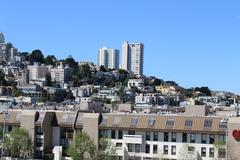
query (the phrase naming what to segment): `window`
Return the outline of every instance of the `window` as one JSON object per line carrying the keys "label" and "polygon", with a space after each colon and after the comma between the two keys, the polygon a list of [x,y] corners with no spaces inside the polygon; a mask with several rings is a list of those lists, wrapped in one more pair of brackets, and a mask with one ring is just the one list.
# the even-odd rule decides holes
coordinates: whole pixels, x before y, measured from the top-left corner
{"label": "window", "polygon": [[100,138],[108,138],[108,130],[104,129],[102,130],[100,130]]}
{"label": "window", "polygon": [[128,152],[133,152],[133,144],[130,144],[129,142],[128,147]]}
{"label": "window", "polygon": [[190,134],[190,143],[195,143],[195,134],[191,133],[193,134]]}
{"label": "window", "polygon": [[158,154],[158,145],[153,145],[153,154]]}
{"label": "window", "polygon": [[140,153],[140,144],[135,144],[135,151],[136,153]]}
{"label": "window", "polygon": [[131,130],[127,132],[129,133],[127,134],[131,135],[135,135],[135,131]]}
{"label": "window", "polygon": [[191,128],[193,123],[193,120],[185,120],[185,127]]}
{"label": "window", "polygon": [[174,123],[174,119],[168,119],[166,122],[166,127],[173,127]]}
{"label": "window", "polygon": [[209,142],[210,144],[214,144],[215,138],[215,136],[214,135],[210,135],[209,138]]}
{"label": "window", "polygon": [[204,122],[204,128],[211,128],[212,126],[212,119],[206,119]]}
{"label": "window", "polygon": [[219,126],[220,129],[226,129],[227,128],[227,124],[225,123],[220,123]]}
{"label": "window", "polygon": [[37,138],[36,141],[36,147],[42,147],[43,145],[43,139]]}
{"label": "window", "polygon": [[123,157],[122,156],[118,156],[117,155],[116,160],[123,160]]}
{"label": "window", "polygon": [[201,157],[206,157],[206,147],[202,147],[201,150]]}
{"label": "window", "polygon": [[168,145],[164,145],[164,146],[163,150],[164,149],[163,153],[164,155],[168,155]]}
{"label": "window", "polygon": [[172,133],[172,142],[176,142],[177,134],[176,133]]}
{"label": "window", "polygon": [[207,140],[207,135],[205,134],[201,134],[201,143],[206,144]]}
{"label": "window", "polygon": [[185,142],[186,144],[187,140],[187,133],[183,133],[182,136],[182,142]]}
{"label": "window", "polygon": [[218,158],[226,158],[226,150],[222,148],[221,147],[218,151]]}
{"label": "window", "polygon": [[146,132],[146,141],[150,141],[151,139],[151,132]]}
{"label": "window", "polygon": [[43,151],[40,151],[36,150],[35,154],[36,152],[36,158],[42,158],[43,156]]}
{"label": "window", "polygon": [[116,143],[116,148],[121,148],[122,147],[122,143]]}
{"label": "window", "polygon": [[219,135],[218,138],[219,141],[224,143],[225,144],[226,139],[226,135]]}
{"label": "window", "polygon": [[176,146],[172,146],[171,149],[171,155],[176,155]]}
{"label": "window", "polygon": [[154,118],[150,118],[148,122],[148,126],[153,127],[155,124],[155,119]]}
{"label": "window", "polygon": [[145,153],[149,153],[148,154],[150,153],[150,146],[151,145],[147,144],[145,146]]}
{"label": "window", "polygon": [[122,139],[123,137],[123,132],[124,131],[120,130],[118,132],[118,139]]}
{"label": "window", "polygon": [[116,138],[116,131],[115,130],[111,130],[111,138],[114,139]]}
{"label": "window", "polygon": [[133,117],[131,120],[131,124],[129,125],[133,126],[136,126],[138,122],[138,118],[137,117]]}
{"label": "window", "polygon": [[168,142],[169,138],[169,133],[165,132],[164,133],[164,142]]}
{"label": "window", "polygon": [[192,152],[190,153],[195,152],[195,147],[189,146],[188,148],[188,152]]}
{"label": "window", "polygon": [[210,158],[214,158],[214,148],[209,148],[209,156]]}
{"label": "window", "polygon": [[36,127],[36,134],[39,135],[43,135],[43,128],[41,127]]}
{"label": "window", "polygon": [[158,141],[158,132],[153,132],[153,141]]}

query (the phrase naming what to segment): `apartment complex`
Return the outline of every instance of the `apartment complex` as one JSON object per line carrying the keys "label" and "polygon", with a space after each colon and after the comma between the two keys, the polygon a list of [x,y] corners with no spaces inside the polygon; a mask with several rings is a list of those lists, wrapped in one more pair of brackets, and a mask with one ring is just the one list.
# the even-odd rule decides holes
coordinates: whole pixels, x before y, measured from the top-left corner
{"label": "apartment complex", "polygon": [[18,50],[14,47],[13,46],[11,43],[5,43],[5,38],[3,33],[1,31],[0,33],[0,61],[14,61],[17,55]]}
{"label": "apartment complex", "polygon": [[143,63],[144,49],[144,45],[141,43],[128,43],[126,40],[122,45],[122,69],[124,69],[132,72],[136,75],[142,75],[143,73]]}
{"label": "apartment complex", "polygon": [[51,76],[51,80],[55,82],[66,83],[69,81],[70,72],[70,68],[68,67],[64,67],[61,63],[61,65],[54,68],[50,69]]}
{"label": "apartment complex", "polygon": [[105,47],[99,49],[98,64],[99,66],[103,66],[107,69],[118,69],[119,67],[119,50],[115,49],[112,49]]}
{"label": "apartment complex", "polygon": [[[228,129],[226,123],[222,123],[222,117],[204,117],[182,116],[163,116],[147,114],[140,115],[138,114],[108,114],[88,113],[64,111],[42,111],[17,110],[13,111],[9,111],[5,118],[6,132],[10,131],[15,127],[24,127],[29,131],[34,143],[34,152],[36,158],[42,158],[47,149],[62,145],[64,150],[70,144],[75,131],[84,131],[92,137],[97,146],[99,138],[103,137],[109,140],[115,145],[118,159],[129,160],[129,159],[150,160],[164,159],[168,160],[183,159],[210,160],[219,159],[226,160],[230,152],[232,158],[236,156],[240,147],[237,137],[232,136],[232,132],[238,132],[239,124],[239,117],[229,120]],[[3,115],[0,115],[0,122],[3,126]],[[228,139],[226,142],[226,134],[229,134]]]}
{"label": "apartment complex", "polygon": [[0,43],[5,43],[5,38],[3,33],[1,31],[0,33]]}
{"label": "apartment complex", "polygon": [[95,143],[98,144],[98,134],[99,114],[94,114],[74,112],[61,112],[47,111],[49,112],[41,111],[34,111],[27,110],[23,111],[10,111],[5,115],[5,119],[4,121],[3,114],[0,115],[0,123],[2,128],[5,120],[5,128],[6,133],[11,131],[17,127],[22,127],[28,130],[33,142],[34,152],[35,158],[39,159],[43,159],[44,155],[48,149],[57,146],[62,146],[66,150],[72,139],[74,131],[80,130],[85,132],[93,138]]}
{"label": "apartment complex", "polygon": [[29,80],[45,80],[45,77],[46,75],[49,71],[48,67],[44,66],[45,65],[33,64],[35,65],[30,65],[28,66],[29,74]]}

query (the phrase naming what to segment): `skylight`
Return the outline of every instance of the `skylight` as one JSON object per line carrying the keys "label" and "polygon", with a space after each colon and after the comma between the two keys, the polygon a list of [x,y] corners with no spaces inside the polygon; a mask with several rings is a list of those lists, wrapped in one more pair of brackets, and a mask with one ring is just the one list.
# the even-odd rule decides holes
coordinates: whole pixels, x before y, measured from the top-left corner
{"label": "skylight", "polygon": [[204,124],[204,128],[211,128],[212,126],[212,119],[205,119]]}
{"label": "skylight", "polygon": [[166,127],[172,127],[174,124],[174,119],[168,119],[166,122]]}
{"label": "skylight", "polygon": [[154,126],[156,121],[155,118],[150,118],[148,122],[148,125],[152,127],[153,126]]}
{"label": "skylight", "polygon": [[193,121],[194,120],[185,120],[185,127],[192,127]]}
{"label": "skylight", "polygon": [[133,126],[136,126],[138,122],[138,118],[137,117],[133,117],[131,120],[131,124],[129,125]]}

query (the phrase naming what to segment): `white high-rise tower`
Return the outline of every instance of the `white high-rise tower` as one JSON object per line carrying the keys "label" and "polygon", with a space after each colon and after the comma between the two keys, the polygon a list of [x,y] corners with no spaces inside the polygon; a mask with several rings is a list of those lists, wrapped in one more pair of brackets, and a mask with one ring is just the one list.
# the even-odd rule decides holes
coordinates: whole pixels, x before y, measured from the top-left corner
{"label": "white high-rise tower", "polygon": [[128,43],[127,41],[124,41],[123,45],[122,43],[122,69],[124,69],[132,72],[136,75],[142,75],[143,73],[143,63],[144,49],[144,45],[141,43]]}
{"label": "white high-rise tower", "polygon": [[101,48],[99,50],[98,64],[99,66],[103,66],[107,69],[118,69],[119,65],[119,50],[115,49],[112,49],[105,47]]}
{"label": "white high-rise tower", "polygon": [[2,32],[0,32],[0,43],[5,43],[5,38]]}

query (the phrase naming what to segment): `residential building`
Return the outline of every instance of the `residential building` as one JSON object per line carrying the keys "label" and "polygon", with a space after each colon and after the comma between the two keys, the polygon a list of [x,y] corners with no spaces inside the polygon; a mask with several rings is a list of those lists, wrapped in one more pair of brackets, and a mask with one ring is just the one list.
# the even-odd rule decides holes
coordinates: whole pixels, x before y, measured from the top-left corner
{"label": "residential building", "polygon": [[99,66],[103,66],[107,69],[118,69],[119,67],[119,50],[115,49],[112,49],[105,47],[101,48],[99,50],[98,64]]}
{"label": "residential building", "polygon": [[0,44],[5,43],[5,38],[3,33],[1,31],[0,33]]}
{"label": "residential building", "polygon": [[98,98],[103,99],[109,99],[112,101],[110,102],[115,102],[120,100],[120,97],[117,95],[116,90],[111,88],[112,89],[103,89],[99,90],[98,97]]}
{"label": "residential building", "polygon": [[18,84],[20,85],[24,85],[29,84],[29,70],[27,69],[22,69],[20,72],[20,74]]}
{"label": "residential building", "polygon": [[[144,160],[175,159],[173,160],[181,159],[185,159],[198,160],[196,159],[207,160],[222,159],[227,160],[226,155],[226,125],[222,124],[220,117],[203,117],[181,116],[168,116],[150,115],[124,114],[103,114],[103,119],[99,127],[99,136],[111,140],[112,143],[116,145],[118,159],[127,160],[131,159]],[[220,145],[216,146],[215,142],[221,142]]]}
{"label": "residential building", "polygon": [[33,65],[28,65],[29,75],[29,79],[32,80],[45,80],[45,77],[49,71],[48,67],[44,65],[40,65],[36,63]]}
{"label": "residential building", "polygon": [[[143,114],[108,114],[86,113],[75,111],[40,111],[18,110],[9,110],[5,119],[5,124],[6,134],[16,127],[22,127],[28,130],[33,140],[35,157],[40,159],[44,156],[46,149],[58,146],[63,146],[63,150],[66,150],[72,140],[74,132],[79,131],[84,131],[93,139],[96,145],[98,145],[99,138],[105,138],[111,141],[116,147],[116,155],[118,160],[127,160],[131,159],[146,160],[171,159],[212,160],[219,159],[223,160],[232,159],[238,159],[240,146],[238,132],[240,117],[234,117],[223,123],[222,117],[213,117],[183,116]],[[0,118],[0,125],[4,124],[3,116],[1,113]],[[226,142],[226,135],[228,139]]]}
{"label": "residential building", "polygon": [[140,90],[143,90],[144,86],[144,79],[129,79],[128,82],[128,88],[131,89],[133,87],[137,87],[139,91]]}
{"label": "residential building", "polygon": [[0,31],[0,60],[3,61],[7,62],[11,61],[15,61],[15,56],[17,56],[17,49],[14,47],[13,46],[11,43],[5,43],[4,36]]}
{"label": "residential building", "polygon": [[134,73],[136,75],[142,75],[143,73],[143,63],[144,49],[144,45],[141,43],[128,43],[126,40],[122,45],[122,69],[124,69]]}
{"label": "residential building", "polygon": [[150,108],[160,104],[160,98],[158,94],[145,94],[141,93],[135,96],[135,107],[140,108]]}
{"label": "residential building", "polygon": [[67,83],[69,81],[70,73],[70,68],[68,66],[64,67],[61,63],[60,66],[58,66],[54,68],[53,67],[50,71],[51,75],[51,80],[55,82],[63,83]]}
{"label": "residential building", "polygon": [[4,123],[3,114],[0,115],[0,123],[2,126],[5,122],[5,134],[11,131],[17,127],[22,127],[28,130],[33,142],[34,153],[34,157],[38,159],[43,159],[45,151],[56,146],[63,146],[65,152],[73,137],[73,132],[81,130],[87,133],[94,141],[97,146],[98,142],[98,126],[100,118],[99,114],[95,113],[83,113],[77,112],[47,111],[49,112],[42,111],[22,110],[18,110],[12,111],[9,110],[6,117]]}

